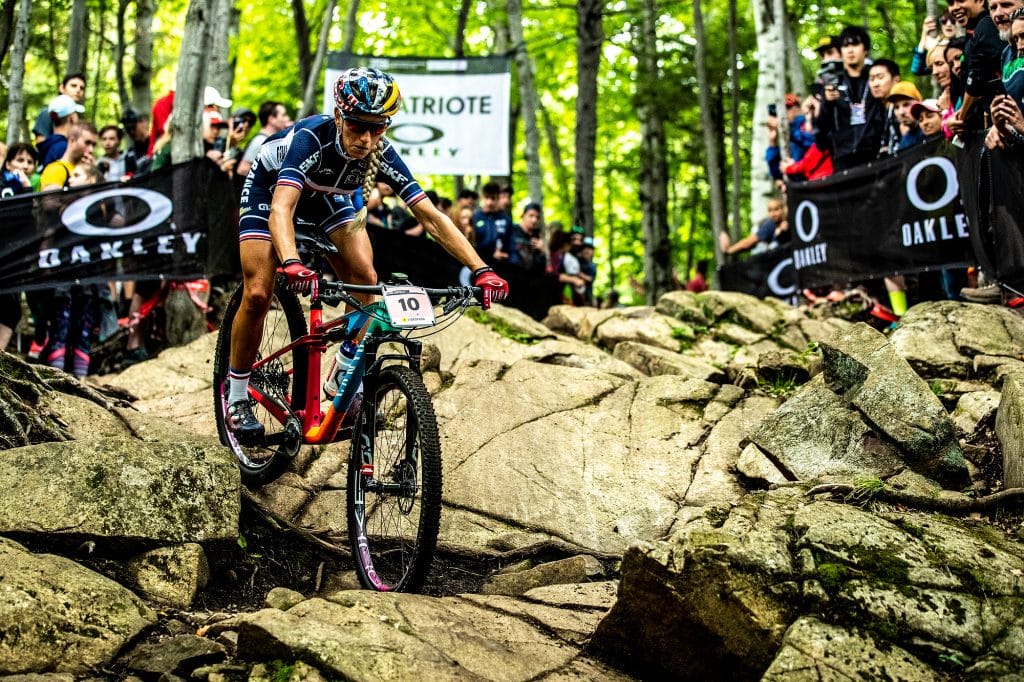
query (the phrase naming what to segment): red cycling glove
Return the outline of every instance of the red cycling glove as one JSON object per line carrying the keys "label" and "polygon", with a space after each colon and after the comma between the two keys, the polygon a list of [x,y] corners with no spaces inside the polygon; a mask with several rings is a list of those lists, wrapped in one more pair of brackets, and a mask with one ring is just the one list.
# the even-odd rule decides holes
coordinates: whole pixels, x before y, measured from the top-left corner
{"label": "red cycling glove", "polygon": [[482,308],[485,310],[489,308],[492,302],[499,302],[507,297],[509,290],[509,286],[507,282],[495,273],[492,267],[486,266],[473,272],[472,280],[474,285],[482,289]]}
{"label": "red cycling glove", "polygon": [[306,267],[299,259],[290,259],[285,261],[279,271],[285,276],[287,281],[286,288],[297,293],[309,293],[312,287],[312,284],[317,275],[315,271]]}

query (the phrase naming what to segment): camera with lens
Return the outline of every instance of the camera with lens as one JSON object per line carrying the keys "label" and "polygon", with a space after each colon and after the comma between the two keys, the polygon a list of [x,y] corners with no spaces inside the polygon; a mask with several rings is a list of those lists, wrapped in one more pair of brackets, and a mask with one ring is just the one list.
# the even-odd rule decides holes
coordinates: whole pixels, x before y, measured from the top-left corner
{"label": "camera with lens", "polygon": [[822,63],[816,75],[824,87],[834,87],[838,86],[843,70],[843,64],[841,60],[830,60]]}

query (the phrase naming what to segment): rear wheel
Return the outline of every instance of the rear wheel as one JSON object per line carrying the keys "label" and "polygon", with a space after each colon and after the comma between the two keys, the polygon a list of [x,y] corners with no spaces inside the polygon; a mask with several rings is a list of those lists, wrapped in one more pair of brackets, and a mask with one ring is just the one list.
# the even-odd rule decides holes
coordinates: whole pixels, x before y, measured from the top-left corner
{"label": "rear wheel", "polygon": [[[222,443],[230,448],[237,458],[243,483],[251,487],[260,486],[278,477],[301,447],[301,425],[294,419],[277,420],[264,405],[256,403],[252,411],[264,426],[269,445],[250,447],[242,446],[227,427],[225,417],[232,326],[241,304],[243,287],[239,286],[232,295],[226,307],[216,346],[214,369],[214,403],[218,432]],[[254,368],[249,384],[277,404],[279,413],[301,409],[304,400],[307,362],[305,347],[298,347],[270,362]],[[301,306],[294,293],[277,285],[265,321],[256,361],[270,355],[306,333],[306,324]]]}
{"label": "rear wheel", "polygon": [[418,591],[426,579],[434,554],[439,526],[441,501],[441,456],[437,425],[430,397],[419,374],[406,366],[390,366],[364,381],[364,400],[353,434],[348,476],[347,505],[349,537],[360,582],[365,588],[383,591]]}

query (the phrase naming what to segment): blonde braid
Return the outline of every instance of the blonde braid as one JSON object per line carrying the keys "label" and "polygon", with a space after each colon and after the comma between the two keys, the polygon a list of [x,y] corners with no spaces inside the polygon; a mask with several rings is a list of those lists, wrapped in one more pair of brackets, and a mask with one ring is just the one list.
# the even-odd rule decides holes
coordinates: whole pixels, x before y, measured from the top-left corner
{"label": "blonde braid", "polygon": [[383,159],[384,147],[384,138],[381,136],[375,148],[370,154],[369,160],[364,178],[362,187],[364,200],[364,206],[356,213],[354,221],[349,224],[348,231],[354,232],[365,228],[367,216],[367,209],[366,205],[369,201],[370,195],[376,185],[376,177]]}

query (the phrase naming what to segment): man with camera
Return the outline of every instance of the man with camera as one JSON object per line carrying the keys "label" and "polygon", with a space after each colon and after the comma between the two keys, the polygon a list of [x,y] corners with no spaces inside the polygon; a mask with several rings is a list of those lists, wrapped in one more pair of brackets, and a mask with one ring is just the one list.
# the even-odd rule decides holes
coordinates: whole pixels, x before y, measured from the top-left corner
{"label": "man with camera", "polygon": [[885,110],[881,102],[872,95],[866,71],[866,60],[871,46],[869,37],[865,29],[859,26],[845,26],[839,37],[842,59],[842,71],[836,75],[834,66],[821,76],[824,87],[822,109],[818,124],[821,135],[829,141],[836,170],[848,169],[872,160],[877,156],[885,120]]}

